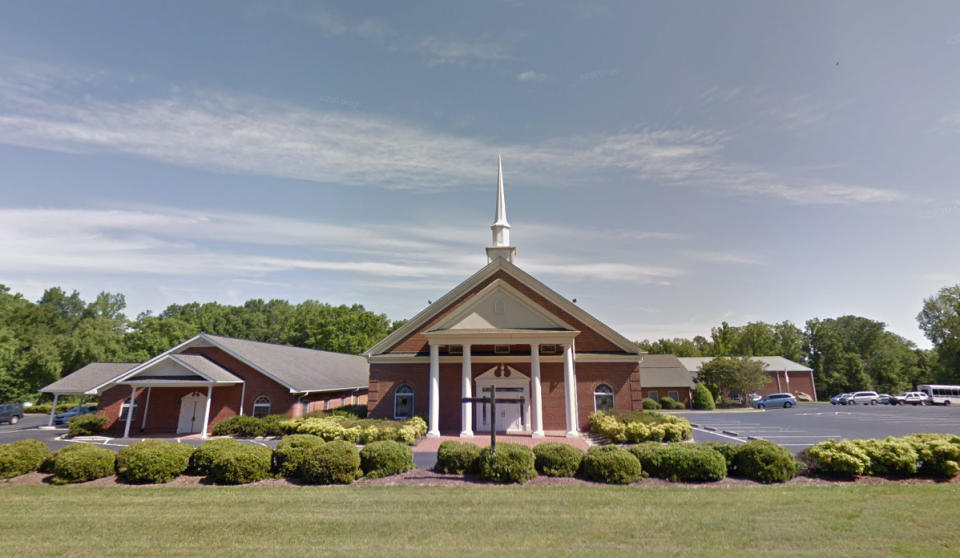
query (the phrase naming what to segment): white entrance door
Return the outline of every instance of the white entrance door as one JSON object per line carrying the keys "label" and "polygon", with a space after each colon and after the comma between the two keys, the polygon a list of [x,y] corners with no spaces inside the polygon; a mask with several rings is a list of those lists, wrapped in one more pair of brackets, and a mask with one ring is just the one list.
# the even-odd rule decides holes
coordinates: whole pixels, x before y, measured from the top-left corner
{"label": "white entrance door", "polygon": [[[496,429],[500,432],[524,432],[530,430],[529,383],[529,378],[511,367],[501,365],[490,370],[476,378],[476,391],[475,396],[480,397],[489,395],[485,388],[496,386],[497,399],[523,399],[523,404],[511,403],[498,403],[496,407]],[[491,415],[491,406],[488,404],[474,403],[476,431],[489,432],[493,423]]]}
{"label": "white entrance door", "polygon": [[197,392],[193,392],[181,398],[180,411],[177,430],[177,434],[188,433],[199,433],[202,429],[204,416],[206,405],[206,395]]}

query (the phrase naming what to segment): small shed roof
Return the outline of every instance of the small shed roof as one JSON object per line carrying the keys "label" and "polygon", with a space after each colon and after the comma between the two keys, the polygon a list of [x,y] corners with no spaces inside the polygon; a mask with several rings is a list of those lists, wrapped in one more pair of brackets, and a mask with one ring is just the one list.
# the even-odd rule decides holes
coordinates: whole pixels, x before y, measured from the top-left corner
{"label": "small shed roof", "polygon": [[680,361],[677,357],[671,354],[645,354],[640,364],[640,371],[641,385],[645,388],[686,387],[694,387],[693,375]]}
{"label": "small shed roof", "polygon": [[42,388],[40,392],[51,393],[60,395],[67,394],[96,394],[98,388],[108,383],[113,379],[139,365],[139,363],[121,363],[93,362]]}
{"label": "small shed roof", "polygon": [[[760,356],[751,358],[751,359],[762,363],[766,372],[780,372],[784,371],[797,372],[812,372],[812,369],[801,364],[779,356]],[[712,361],[714,357],[679,357],[680,362],[691,372],[698,372],[702,364]]]}

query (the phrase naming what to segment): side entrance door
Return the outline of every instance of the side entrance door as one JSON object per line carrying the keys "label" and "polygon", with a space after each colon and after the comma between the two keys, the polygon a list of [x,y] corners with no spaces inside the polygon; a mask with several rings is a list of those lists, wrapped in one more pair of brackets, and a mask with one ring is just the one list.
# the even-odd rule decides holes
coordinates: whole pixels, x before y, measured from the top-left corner
{"label": "side entrance door", "polygon": [[180,410],[177,431],[178,434],[200,433],[203,423],[203,415],[205,411],[206,403],[206,396],[198,392],[193,392],[181,398]]}

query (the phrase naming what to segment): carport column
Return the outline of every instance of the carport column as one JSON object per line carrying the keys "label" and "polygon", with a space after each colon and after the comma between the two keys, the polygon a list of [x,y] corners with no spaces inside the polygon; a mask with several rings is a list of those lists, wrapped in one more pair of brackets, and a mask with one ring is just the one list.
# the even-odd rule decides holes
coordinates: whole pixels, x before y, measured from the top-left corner
{"label": "carport column", "polygon": [[126,422],[124,430],[124,438],[129,438],[130,426],[134,419],[134,410],[136,391],[136,386],[132,385],[131,388],[131,394],[128,407],[128,411],[126,417]]}
{"label": "carport column", "polygon": [[564,381],[566,405],[566,424],[567,428],[566,437],[570,438],[579,437],[578,427],[577,390],[573,358],[573,348],[572,341],[564,345],[563,361],[564,363]]}
{"label": "carport column", "polygon": [[[471,354],[471,345],[464,343],[462,347],[462,398],[472,398],[472,377]],[[474,434],[472,428],[472,420],[473,416],[472,403],[468,402],[463,402],[461,411],[462,415],[462,429],[460,435],[462,437],[472,437]]]}
{"label": "carport column", "polygon": [[429,427],[427,436],[431,438],[436,438],[440,436],[438,425],[439,417],[439,346],[430,343],[429,379],[428,422]]}
{"label": "carport column", "polygon": [[208,386],[208,391],[205,406],[205,410],[203,424],[202,435],[202,439],[207,439],[207,431],[209,423],[209,419],[211,403],[212,395],[212,389],[213,385]]}
{"label": "carport column", "polygon": [[537,438],[544,438],[543,423],[542,396],[541,375],[539,353],[539,344],[530,344],[531,358],[531,381],[533,412],[532,437]]}
{"label": "carport column", "polygon": [[152,387],[148,387],[146,397],[145,406],[142,419],[141,432],[145,431],[146,424],[147,420],[147,415],[149,408],[150,398]]}
{"label": "carport column", "polygon": [[55,393],[50,416],[48,424],[48,427],[54,427],[54,419],[59,395]]}

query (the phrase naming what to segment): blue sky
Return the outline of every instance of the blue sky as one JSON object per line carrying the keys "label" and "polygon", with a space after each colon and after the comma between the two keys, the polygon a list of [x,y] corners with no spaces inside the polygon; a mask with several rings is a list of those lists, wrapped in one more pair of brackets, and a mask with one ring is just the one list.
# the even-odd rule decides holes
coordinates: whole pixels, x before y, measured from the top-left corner
{"label": "blue sky", "polygon": [[923,299],[960,278],[956,244],[960,231],[960,6],[954,3],[804,2],[540,3],[516,2],[456,4],[266,2],[7,2],[0,9],[0,282],[32,299],[56,284],[91,298],[102,290],[125,292],[130,314],[194,300],[238,303],[253,297],[363,304],[394,319],[408,318],[483,265],[494,211],[497,154],[502,152],[511,235],[525,269],[632,339],[703,335],[721,321],[795,321],[853,313],[886,322],[893,331],[928,347],[914,321]]}

